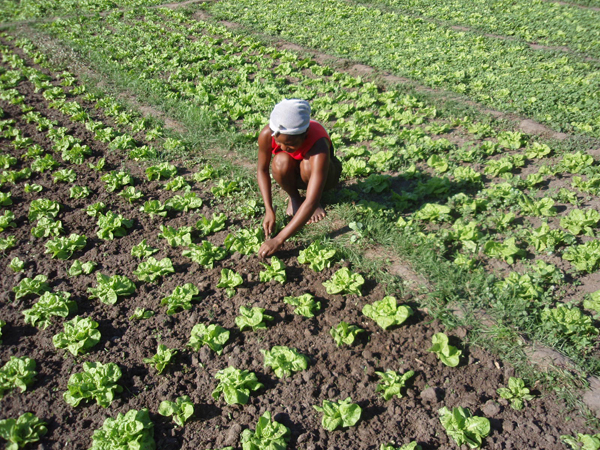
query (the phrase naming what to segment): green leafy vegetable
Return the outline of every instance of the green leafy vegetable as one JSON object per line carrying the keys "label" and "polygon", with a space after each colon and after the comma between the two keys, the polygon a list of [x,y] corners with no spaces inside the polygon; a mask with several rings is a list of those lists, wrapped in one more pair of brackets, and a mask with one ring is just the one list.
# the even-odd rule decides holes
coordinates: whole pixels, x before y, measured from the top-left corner
{"label": "green leafy vegetable", "polygon": [[229,339],[230,335],[229,331],[218,325],[212,324],[207,326],[203,324],[196,324],[191,331],[190,339],[187,345],[197,352],[202,346],[207,345],[210,349],[214,351],[219,355],[221,355],[224,346]]}
{"label": "green leafy vegetable", "polygon": [[85,210],[88,215],[92,217],[96,217],[101,213],[105,211],[107,207],[105,203],[103,202],[97,202],[88,206]]}
{"label": "green leafy vegetable", "polygon": [[212,220],[208,220],[206,217],[202,216],[200,218],[195,224],[195,228],[200,231],[203,236],[207,236],[215,232],[223,230],[225,227],[225,223],[227,219],[226,215],[222,213],[218,214],[213,214]]}
{"label": "green leafy vegetable", "polygon": [[56,293],[45,292],[33,306],[29,309],[23,310],[24,319],[25,323],[45,329],[50,325],[50,316],[66,317],[71,313],[77,311],[77,303],[69,300],[71,293],[61,291]]}
{"label": "green leafy vegetable", "polygon": [[317,240],[309,245],[306,249],[299,251],[298,262],[302,264],[309,264],[311,269],[317,272],[320,272],[326,268],[332,267],[331,266],[336,253],[335,249],[328,248],[328,247]]}
{"label": "green leafy vegetable", "polygon": [[106,419],[101,429],[94,431],[92,438],[93,442],[90,450],[124,449],[149,450],[156,450],[154,438],[154,426],[149,416],[147,408],[139,411],[133,410],[128,411],[125,415],[118,413],[116,419],[110,418]]}
{"label": "green leafy vegetable", "polygon": [[223,394],[225,402],[229,405],[236,404],[247,404],[251,390],[252,392],[262,388],[263,384],[259,383],[255,374],[246,370],[240,370],[230,366],[225,369],[219,371],[214,377],[220,382],[212,393],[212,397],[216,400]]}
{"label": "green leafy vegetable", "polygon": [[382,392],[383,399],[387,401],[390,400],[393,396],[402,397],[401,389],[405,387],[406,381],[414,376],[414,371],[411,370],[401,375],[391,370],[384,372],[375,372],[381,379],[380,383],[377,386],[376,392]]}
{"label": "green leafy vegetable", "polygon": [[285,378],[292,375],[293,372],[304,370],[308,367],[308,357],[298,352],[296,349],[283,346],[275,346],[268,350],[260,350],[265,359],[265,366],[271,367],[278,378]]}
{"label": "green leafy vegetable", "polygon": [[293,313],[309,318],[313,318],[316,312],[321,310],[321,304],[319,301],[315,301],[315,297],[309,293],[305,293],[305,294],[295,297],[292,296],[284,297],[283,302],[296,307]]}
{"label": "green leafy vegetable", "polygon": [[154,311],[151,310],[147,310],[141,307],[137,307],[134,312],[129,318],[129,320],[144,320],[154,316]]}
{"label": "green leafy vegetable", "polygon": [[562,258],[571,262],[571,263],[577,270],[592,273],[600,266],[600,240],[592,240],[580,245],[573,245],[567,248],[563,253]]}
{"label": "green leafy vegetable", "polygon": [[159,200],[149,200],[144,203],[145,204],[138,209],[147,214],[152,218],[156,215],[161,217],[165,217],[168,213],[168,209],[165,205],[161,204]]}
{"label": "green leafy vegetable", "polygon": [[142,259],[150,256],[159,250],[151,247],[146,244],[146,238],[138,244],[132,247],[131,251],[131,255],[140,259]]}
{"label": "green leafy vegetable", "polygon": [[94,261],[89,261],[82,264],[79,260],[75,260],[71,266],[68,271],[69,276],[73,277],[83,274],[89,275],[93,272],[97,265]]}
{"label": "green leafy vegetable", "polygon": [[159,406],[158,411],[159,414],[167,417],[172,416],[175,423],[182,427],[186,424],[185,423],[194,413],[194,406],[189,396],[185,395],[177,398],[175,402],[167,401],[162,401]]}
{"label": "green leafy vegetable", "polygon": [[71,320],[64,323],[64,331],[53,336],[53,343],[56,348],[67,348],[69,352],[75,356],[80,353],[84,353],[100,341],[101,335],[97,328],[99,324],[90,318],[83,318],[76,316]]}
{"label": "green leafy vegetable", "polygon": [[15,218],[14,212],[6,210],[0,218],[0,232],[1,232],[10,227],[14,228],[18,225],[14,222]]}
{"label": "green leafy vegetable", "polygon": [[195,192],[186,192],[183,196],[177,195],[174,196],[165,202],[165,206],[174,210],[179,211],[188,212],[189,210],[201,208],[203,204],[202,198],[199,198]]}
{"label": "green leafy vegetable", "polygon": [[133,177],[127,172],[122,171],[118,172],[112,171],[101,177],[101,180],[105,182],[107,191],[109,192],[113,192],[127,185],[131,185],[133,182]]}
{"label": "green leafy vegetable", "polygon": [[236,235],[230,234],[225,238],[224,243],[226,249],[231,252],[235,251],[241,254],[246,255],[257,253],[264,238],[264,234],[263,230],[259,228],[253,229],[241,229],[234,234]]}
{"label": "green leafy vegetable", "polygon": [[29,208],[28,219],[32,222],[39,219],[43,217],[54,219],[58,214],[60,210],[60,203],[47,199],[37,199],[32,201]]}
{"label": "green leafy vegetable", "polygon": [[158,262],[154,257],[150,257],[145,261],[140,263],[137,268],[133,273],[137,276],[140,281],[148,281],[153,282],[160,277],[165,276],[170,273],[175,273],[171,260],[168,258],[164,258]]}
{"label": "green leafy vegetable", "polygon": [[130,279],[125,276],[120,275],[108,276],[99,272],[96,274],[97,286],[98,287],[86,289],[90,294],[90,298],[98,298],[103,303],[110,305],[115,305],[119,297],[124,297],[133,294],[136,288],[134,283]]}
{"label": "green leafy vegetable", "polygon": [[316,410],[323,413],[322,424],[323,428],[329,431],[333,431],[340,427],[350,427],[355,425],[360,419],[362,411],[361,407],[357,404],[351,403],[351,398],[349,397],[344,400],[341,400],[337,402],[332,402],[328,400],[323,400],[322,407],[315,405],[312,406]]}
{"label": "green leafy vegetable", "polygon": [[434,352],[442,362],[446,365],[450,367],[455,367],[459,364],[462,351],[453,346],[449,345],[448,338],[446,334],[440,332],[433,335],[432,340],[432,347],[429,348],[428,351]]}
{"label": "green leafy vegetable", "polygon": [[147,168],[145,172],[149,181],[156,180],[165,179],[169,179],[173,177],[177,174],[177,168],[173,164],[166,162],[153,166]]}
{"label": "green leafy vegetable", "polygon": [[221,276],[220,280],[217,285],[217,288],[226,288],[226,295],[230,298],[234,296],[236,292],[236,287],[243,284],[243,280],[241,276],[236,272],[232,270],[224,267],[221,271]]}
{"label": "green leafy vegetable", "polygon": [[480,448],[484,439],[490,432],[490,424],[489,420],[483,417],[473,416],[467,408],[457,407],[453,408],[451,412],[446,406],[439,410],[440,420],[448,435],[454,439],[458,446],[466,444],[471,448]]}
{"label": "green leafy vegetable", "polygon": [[36,226],[32,227],[31,232],[32,235],[38,238],[54,236],[54,237],[58,236],[64,232],[63,226],[61,221],[55,221],[50,218],[45,217],[41,217],[38,221]]}
{"label": "green leafy vegetable", "polygon": [[221,247],[216,246],[208,241],[203,241],[200,245],[192,244],[188,244],[188,250],[184,250],[182,253],[183,256],[188,257],[193,261],[208,268],[212,269],[216,261],[223,260],[228,254],[227,250]]}
{"label": "green leafy vegetable", "polygon": [[135,189],[135,187],[131,186],[127,186],[126,188],[121,191],[118,195],[124,198],[130,203],[132,203],[142,198],[143,197],[143,193],[142,192]]}
{"label": "green leafy vegetable", "polygon": [[381,301],[376,301],[371,305],[368,304],[363,307],[362,314],[374,320],[384,330],[392,326],[399,325],[408,319],[413,313],[412,309],[406,305],[397,305],[396,297],[390,296],[386,296]]}
{"label": "green leafy vegetable", "polygon": [[196,300],[200,290],[192,283],[187,283],[182,286],[177,286],[171,295],[166,297],[161,300],[161,305],[168,305],[167,314],[171,315],[175,313],[179,310],[187,310],[191,309],[193,300]]}
{"label": "green leafy vegetable", "polygon": [[20,283],[13,288],[13,290],[15,293],[15,299],[18,299],[27,295],[32,294],[41,295],[46,291],[50,290],[50,286],[46,282],[48,278],[47,276],[41,274],[34,277],[33,279],[27,278],[22,279]]}
{"label": "green leafy vegetable", "polygon": [[29,385],[33,383],[37,374],[35,360],[27,357],[17,357],[11,356],[9,361],[0,369],[0,399],[4,396],[5,392],[17,388],[24,392]]}
{"label": "green leafy vegetable", "polygon": [[275,256],[272,256],[270,266],[269,264],[261,263],[265,269],[265,271],[260,271],[259,277],[261,282],[268,282],[274,280],[284,285],[287,280],[286,272],[284,263],[280,259]]}
{"label": "green leafy vegetable", "polygon": [[17,450],[26,446],[27,444],[39,441],[41,437],[47,433],[46,422],[43,422],[30,412],[26,412],[17,419],[8,419],[0,420],[0,436],[10,443],[6,446],[6,450]]}
{"label": "green leafy vegetable", "polygon": [[355,273],[351,273],[347,267],[343,267],[334,273],[334,274],[330,280],[324,282],[323,285],[326,289],[326,292],[331,295],[340,294],[344,295],[347,294],[354,294],[360,296],[362,295],[361,288],[365,281],[361,274]]}
{"label": "green leafy vegetable", "polygon": [[584,434],[578,433],[576,438],[572,436],[568,435],[561,435],[561,440],[566,444],[570,446],[572,450],[600,450],[600,433],[592,435],[588,434]]}
{"label": "green leafy vegetable", "polygon": [[358,334],[365,331],[365,330],[358,327],[354,325],[349,325],[346,321],[341,321],[337,326],[331,328],[330,333],[334,340],[337,346],[340,347],[342,344],[351,345],[353,344]]}
{"label": "green leafy vegetable", "polygon": [[170,362],[172,358],[178,352],[175,350],[169,349],[163,344],[159,344],[157,348],[157,353],[153,357],[149,358],[144,358],[143,362],[152,366],[156,369],[159,374],[163,371]]}
{"label": "green leafy vegetable", "polygon": [[259,418],[255,432],[247,429],[242,432],[241,436],[242,450],[285,450],[290,439],[291,432],[287,427],[271,418],[271,413],[267,411]]}
{"label": "green leafy vegetable", "polygon": [[97,235],[99,239],[112,240],[116,237],[121,237],[127,235],[127,230],[133,226],[133,220],[126,219],[120,214],[116,214],[109,210],[106,214],[100,213],[98,215],[98,220],[97,224],[99,228]]}
{"label": "green leafy vegetable", "polygon": [[273,317],[264,313],[265,308],[255,307],[250,308],[245,306],[240,306],[240,315],[235,318],[235,323],[241,331],[250,328],[254,331],[267,328],[265,321],[272,321]]}
{"label": "green leafy vegetable", "polygon": [[81,250],[87,245],[87,239],[85,235],[79,235],[74,233],[66,237],[57,237],[46,242],[46,249],[45,253],[51,253],[53,258],[57,258],[63,260],[69,259],[75,251]]}
{"label": "green leafy vegetable", "polygon": [[160,225],[161,232],[158,234],[158,238],[166,239],[171,247],[186,246],[191,246],[192,242],[191,235],[192,227],[187,226],[183,226],[178,229],[168,226]]}
{"label": "green leafy vegetable", "polygon": [[17,257],[16,257],[11,260],[11,261],[8,266],[12,271],[18,273],[18,272],[22,272],[24,270],[25,262],[21,260]]}
{"label": "green leafy vegetable", "polygon": [[83,372],[74,373],[70,376],[67,387],[68,390],[63,395],[65,401],[73,407],[77,407],[82,400],[95,400],[99,406],[106,408],[111,404],[114,399],[115,394],[122,392],[123,388],[117,383],[122,376],[121,370],[116,364],[112,363],[103,364],[99,362],[83,362]]}
{"label": "green leafy vegetable", "polygon": [[536,397],[530,394],[530,390],[526,388],[523,380],[519,378],[511,377],[510,376],[507,388],[500,388],[496,390],[499,396],[510,401],[512,409],[519,410],[523,409],[524,404],[524,400],[531,400]]}

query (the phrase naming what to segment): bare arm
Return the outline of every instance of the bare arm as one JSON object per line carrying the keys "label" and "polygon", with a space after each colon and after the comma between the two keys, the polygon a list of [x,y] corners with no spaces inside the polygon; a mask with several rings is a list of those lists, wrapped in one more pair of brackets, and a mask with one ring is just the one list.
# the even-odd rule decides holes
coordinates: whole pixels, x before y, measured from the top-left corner
{"label": "bare arm", "polygon": [[270,171],[270,165],[272,157],[271,148],[271,132],[268,125],[263,128],[259,135],[258,142],[258,151],[257,180],[266,211],[265,218],[263,222],[263,227],[265,232],[265,236],[268,237],[273,233],[275,224],[275,214],[273,210]]}

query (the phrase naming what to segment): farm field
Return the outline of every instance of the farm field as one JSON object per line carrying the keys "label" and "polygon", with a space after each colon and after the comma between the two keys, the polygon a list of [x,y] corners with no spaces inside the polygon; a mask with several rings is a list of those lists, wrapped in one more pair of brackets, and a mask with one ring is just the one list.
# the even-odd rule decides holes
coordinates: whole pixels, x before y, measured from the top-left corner
{"label": "farm field", "polygon": [[[525,26],[544,12],[544,2],[516,3],[508,10],[498,1],[472,3],[382,0],[353,2],[222,1],[161,5],[155,1],[121,2],[1,2],[0,56],[0,287],[0,437],[33,448],[123,448],[136,441],[142,449],[399,449],[489,448],[493,449],[600,448],[596,384],[599,373],[600,245],[598,238],[600,171],[597,4],[549,4],[549,20]],[[284,98],[304,98],[311,102],[314,118],[327,126],[343,166],[343,182],[327,197],[327,219],[306,229],[266,262],[258,258],[263,210],[255,180],[255,140],[273,105]],[[525,119],[538,119],[540,134],[528,134],[518,125]],[[29,412],[45,423],[14,430]],[[272,20],[274,9],[286,19]],[[281,211],[286,199],[275,199]]]}

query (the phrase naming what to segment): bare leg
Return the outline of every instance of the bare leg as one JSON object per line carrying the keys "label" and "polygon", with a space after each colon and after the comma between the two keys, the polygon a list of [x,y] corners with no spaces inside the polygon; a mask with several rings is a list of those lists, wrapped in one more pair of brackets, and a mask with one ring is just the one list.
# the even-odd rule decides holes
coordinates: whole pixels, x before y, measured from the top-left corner
{"label": "bare leg", "polygon": [[299,172],[300,161],[295,160],[284,152],[280,152],[275,155],[274,156],[272,164],[272,172],[275,180],[288,195],[288,206],[286,212],[287,215],[291,217],[295,214],[302,203],[303,199],[298,191],[297,184]]}
{"label": "bare leg", "polygon": [[[309,160],[302,160],[300,163],[300,175],[304,183],[307,185],[310,179],[311,173],[311,166]],[[327,215],[320,203],[313,213],[311,217],[307,222],[307,224],[315,223],[321,221]]]}

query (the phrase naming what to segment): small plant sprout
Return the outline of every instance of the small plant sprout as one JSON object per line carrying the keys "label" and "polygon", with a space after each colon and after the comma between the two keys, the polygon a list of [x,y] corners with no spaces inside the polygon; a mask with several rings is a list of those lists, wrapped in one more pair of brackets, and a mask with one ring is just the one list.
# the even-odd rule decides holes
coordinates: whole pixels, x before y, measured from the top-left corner
{"label": "small plant sprout", "polygon": [[214,377],[220,382],[212,393],[212,397],[217,401],[223,393],[225,401],[228,405],[239,404],[246,404],[249,398],[250,392],[258,390],[262,388],[263,384],[259,383],[255,374],[246,370],[240,370],[230,366],[225,369],[219,371]]}
{"label": "small plant sprout", "polygon": [[68,275],[72,277],[78,276],[84,274],[88,275],[93,272],[97,265],[94,261],[89,261],[82,264],[79,260],[75,260],[71,266],[68,271]]}
{"label": "small plant sprout", "polygon": [[24,270],[25,262],[21,260],[17,257],[16,257],[11,260],[11,261],[8,266],[12,271],[18,273],[18,272],[22,272]]}
{"label": "small plant sprout", "polygon": [[241,276],[236,272],[227,268],[221,269],[221,276],[220,280],[217,285],[217,288],[225,288],[225,292],[228,297],[231,298],[236,294],[236,287],[243,285],[243,280]]}
{"label": "small plant sprout", "polygon": [[223,347],[228,341],[230,336],[230,332],[221,326],[213,324],[207,326],[203,324],[197,324],[192,328],[190,337],[187,346],[198,352],[202,346],[207,345],[208,347],[219,355],[222,355]]}
{"label": "small plant sprout", "polygon": [[30,294],[41,295],[45,292],[50,290],[50,286],[45,282],[49,279],[46,275],[38,274],[33,279],[27,278],[22,279],[20,283],[13,288],[15,295],[15,299],[17,300]]}
{"label": "small plant sprout", "polygon": [[561,439],[565,444],[569,445],[572,450],[596,450],[600,449],[600,433],[592,435],[588,434],[577,433],[577,438],[569,435],[560,435]]}
{"label": "small plant sprout", "polygon": [[322,408],[314,404],[313,407],[316,411],[323,413],[322,424],[323,428],[329,431],[333,431],[340,427],[350,427],[355,425],[360,419],[362,411],[361,407],[357,404],[351,403],[351,398],[349,397],[344,400],[341,400],[337,402],[332,402],[328,400],[323,400]]}
{"label": "small plant sprout", "polygon": [[134,311],[134,312],[129,318],[129,320],[143,320],[148,319],[154,316],[154,311],[150,310],[146,310],[146,309],[141,307],[137,307]]}
{"label": "small plant sprout", "polygon": [[199,220],[196,222],[195,227],[204,236],[208,236],[208,235],[224,229],[227,218],[225,214],[221,213],[219,214],[213,214],[212,220],[208,220],[205,216],[201,216]]}
{"label": "small plant sprout", "polygon": [[385,372],[374,372],[381,378],[380,382],[377,386],[376,392],[382,392],[383,399],[387,401],[390,400],[393,396],[402,397],[401,389],[404,388],[407,381],[414,376],[414,371],[408,371],[402,375],[400,375],[394,371],[389,370]]}
{"label": "small plant sprout", "polygon": [[381,444],[380,449],[381,450],[422,450],[422,448],[415,440],[411,442],[403,445],[399,447],[396,447],[395,444],[391,443],[385,444]]}
{"label": "small plant sprout", "polygon": [[339,347],[343,344],[349,345],[353,345],[354,342],[358,334],[365,331],[365,330],[358,327],[354,325],[350,325],[346,322],[342,321],[335,327],[331,327],[330,333],[334,340],[337,346]]}
{"label": "small plant sprout", "polygon": [[128,201],[130,203],[134,203],[134,202],[143,198],[143,194],[142,192],[135,189],[135,187],[131,186],[127,186],[126,188],[121,191],[118,195],[122,197]]}
{"label": "small plant sprout", "polygon": [[0,398],[1,400],[6,391],[10,391],[17,388],[22,392],[26,391],[27,387],[33,383],[37,374],[35,360],[27,357],[19,357],[11,356],[8,362],[0,368]]}
{"label": "small plant sprout", "polygon": [[92,436],[92,445],[89,450],[98,450],[124,448],[129,449],[137,448],[140,450],[152,450],[156,448],[154,437],[154,425],[150,418],[147,409],[135,410],[131,409],[126,414],[118,413],[116,419],[109,417],[105,420],[102,428],[95,430]]}
{"label": "small plant sprout", "polygon": [[432,346],[427,350],[436,353],[439,359],[446,365],[450,367],[455,367],[459,364],[462,351],[453,346],[449,345],[447,335],[441,332],[433,335],[432,338]]}
{"label": "small plant sprout", "polygon": [[488,419],[483,417],[472,416],[468,408],[454,407],[451,412],[448,408],[444,407],[439,410],[440,420],[448,435],[454,439],[458,446],[466,444],[471,448],[480,448],[484,439],[490,432],[490,423]]}
{"label": "small plant sprout", "polygon": [[151,256],[145,261],[141,262],[133,273],[137,276],[140,281],[146,281],[153,282],[159,278],[175,272],[175,270],[170,259],[168,258],[164,258],[159,261]]}
{"label": "small plant sprout", "polygon": [[316,241],[309,245],[306,249],[299,251],[298,262],[302,264],[309,264],[311,269],[316,272],[320,272],[326,268],[332,267],[331,266],[336,253],[335,249],[329,248],[320,242]]}
{"label": "small plant sprout", "polygon": [[278,378],[285,378],[290,376],[295,372],[306,370],[308,366],[308,357],[298,352],[296,349],[283,346],[275,346],[268,350],[260,350],[265,359],[265,367],[271,367]]}
{"label": "small plant sprout", "polygon": [[287,280],[286,272],[284,263],[280,259],[275,256],[271,256],[271,264],[261,263],[266,270],[260,272],[259,277],[261,282],[268,282],[274,280],[281,284],[285,284]]}
{"label": "small plant sprout", "polygon": [[83,362],[83,372],[74,373],[70,376],[67,387],[68,390],[63,395],[64,400],[73,407],[77,407],[82,400],[95,400],[100,407],[107,408],[112,402],[116,393],[122,392],[123,388],[117,383],[122,376],[121,370],[116,363],[103,364],[99,362]]}
{"label": "small plant sprout", "polygon": [[182,255],[189,258],[194,262],[211,269],[214,267],[214,263],[217,261],[223,260],[228,254],[227,250],[221,247],[216,246],[208,241],[203,241],[200,245],[192,244],[188,245],[188,249],[183,251]]}
{"label": "small plant sprout", "polygon": [[66,237],[57,237],[54,239],[47,241],[45,245],[46,249],[45,253],[51,253],[53,258],[64,260],[69,259],[75,251],[83,249],[87,243],[87,239],[85,235],[79,235],[74,233]]}
{"label": "small plant sprout", "polygon": [[197,300],[199,292],[199,290],[193,283],[187,283],[182,286],[177,286],[171,295],[166,297],[161,300],[161,305],[168,305],[167,314],[171,315],[180,310],[187,310],[191,309],[193,300]]}
{"label": "small plant sprout", "polygon": [[64,323],[64,331],[53,336],[52,342],[56,348],[66,348],[72,355],[76,356],[81,353],[84,353],[99,342],[102,334],[97,329],[99,324],[90,318],[83,318],[76,316],[71,320]]}
{"label": "small plant sprout", "polygon": [[160,225],[161,232],[158,234],[158,238],[166,240],[171,247],[188,246],[192,244],[191,233],[193,227],[183,226],[178,229],[168,226]]}
{"label": "small plant sprout", "polygon": [[362,296],[361,288],[365,281],[361,274],[355,273],[351,273],[347,267],[343,267],[334,273],[334,274],[330,280],[324,282],[323,285],[326,289],[326,292],[331,295],[340,294],[345,295],[354,294],[358,296]]}
{"label": "small plant sprout", "polygon": [[131,251],[131,255],[139,259],[142,259],[151,256],[159,250],[151,247],[146,244],[146,238],[138,244],[132,247]]}
{"label": "small plant sprout", "polygon": [[88,288],[88,292],[90,293],[90,298],[98,298],[103,303],[110,305],[115,305],[119,297],[123,297],[131,295],[135,292],[135,284],[128,278],[126,276],[116,275],[108,277],[99,272],[96,274],[97,284],[97,288]]}
{"label": "small plant sprout", "polygon": [[372,305],[368,304],[363,307],[362,314],[372,319],[384,330],[392,326],[400,325],[410,317],[413,313],[412,309],[406,305],[398,305],[395,297],[391,296],[387,296],[379,301],[375,301]]}
{"label": "small plant sprout", "polygon": [[266,411],[259,419],[255,431],[248,429],[244,430],[241,435],[242,450],[285,450],[290,439],[291,431],[284,425],[272,419],[270,411]]}
{"label": "small plant sprout", "polygon": [[30,412],[26,412],[16,419],[11,418],[0,420],[0,436],[8,442],[5,450],[17,450],[26,446],[27,444],[36,442],[47,433],[46,423],[42,421]]}
{"label": "small plant sprout", "polygon": [[69,300],[71,294],[68,292],[59,291],[55,293],[45,292],[39,299],[30,309],[26,309],[22,311],[25,323],[45,330],[51,324],[50,317],[55,316],[66,318],[71,313],[77,311],[77,303]]}
{"label": "small plant sprout", "polygon": [[189,396],[186,395],[179,397],[173,402],[165,400],[160,403],[158,410],[159,414],[167,417],[172,416],[173,420],[178,426],[183,427],[185,423],[194,413],[194,406]]}
{"label": "small plant sprout", "polygon": [[523,409],[525,400],[531,400],[536,397],[530,394],[530,390],[526,388],[524,382],[521,378],[509,377],[508,388],[501,388],[497,389],[498,396],[510,401],[512,409],[519,410]]}
{"label": "small plant sprout", "polygon": [[169,349],[163,344],[159,344],[157,348],[157,353],[153,357],[149,358],[144,358],[143,362],[150,365],[156,369],[160,375],[166,367],[171,361],[172,357],[178,352],[175,350]]}
{"label": "small plant sprout", "polygon": [[240,306],[240,315],[235,318],[235,325],[242,331],[250,328],[254,331],[267,328],[265,321],[272,321],[273,317],[264,313],[265,309],[258,307],[252,307]]}
{"label": "small plant sprout", "polygon": [[295,314],[310,318],[314,317],[315,313],[321,310],[321,304],[319,301],[315,301],[315,297],[311,293],[306,293],[296,297],[290,296],[284,297],[283,302],[296,307],[294,311]]}

